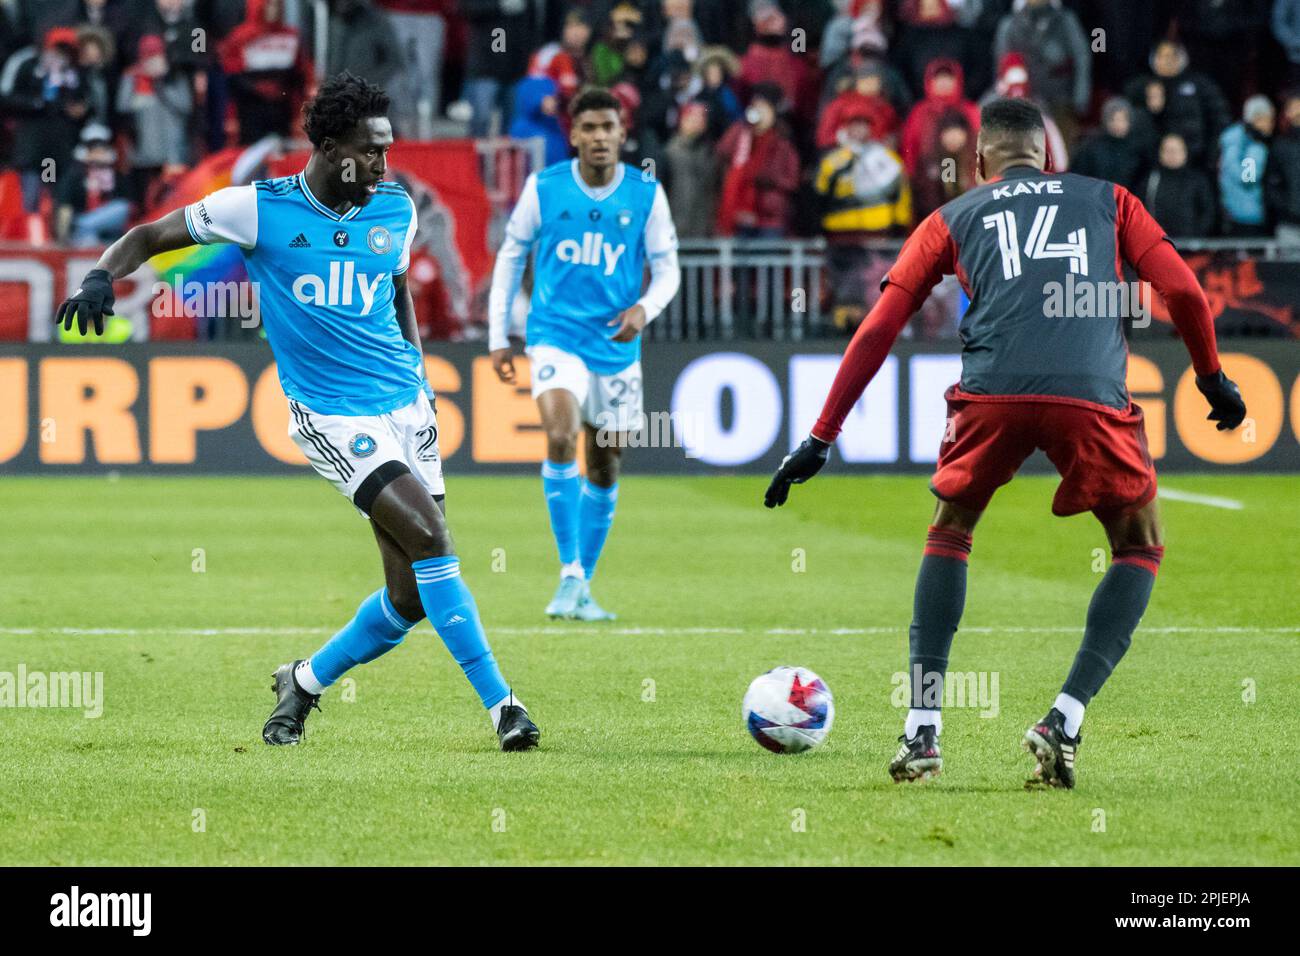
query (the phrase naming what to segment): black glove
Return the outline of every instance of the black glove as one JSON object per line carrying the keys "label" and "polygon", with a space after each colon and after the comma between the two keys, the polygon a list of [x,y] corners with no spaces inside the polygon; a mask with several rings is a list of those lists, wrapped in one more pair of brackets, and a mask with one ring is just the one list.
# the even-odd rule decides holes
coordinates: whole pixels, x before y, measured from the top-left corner
{"label": "black glove", "polygon": [[803,483],[817,474],[827,461],[830,445],[809,435],[795,451],[785,457],[773,478],[765,494],[764,503],[766,507],[771,508],[782,505],[786,502],[791,484]]}
{"label": "black glove", "polygon": [[1220,370],[1211,376],[1197,376],[1196,383],[1197,387],[1207,400],[1212,409],[1206,419],[1217,422],[1218,431],[1233,430],[1241,424],[1246,414],[1246,408],[1237,385]]}
{"label": "black glove", "polygon": [[75,318],[80,333],[85,335],[92,323],[96,334],[102,335],[104,330],[104,316],[113,314],[114,296],[111,273],[102,269],[96,269],[87,274],[77,292],[61,304],[56,314],[56,325],[62,323],[66,332],[71,329]]}

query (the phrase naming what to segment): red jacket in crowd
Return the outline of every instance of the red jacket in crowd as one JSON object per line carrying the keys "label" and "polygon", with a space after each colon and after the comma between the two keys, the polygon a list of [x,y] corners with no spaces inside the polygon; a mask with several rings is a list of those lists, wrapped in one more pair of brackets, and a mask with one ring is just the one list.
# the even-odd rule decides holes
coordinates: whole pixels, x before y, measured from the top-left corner
{"label": "red jacket in crowd", "polygon": [[795,148],[779,127],[774,126],[760,134],[743,118],[733,123],[718,145],[719,154],[727,165],[718,212],[718,227],[721,235],[734,235],[738,227],[787,230],[790,222],[793,196],[800,182],[800,162]]}
{"label": "red jacket in crowd", "polygon": [[269,99],[276,99],[284,93],[283,73],[288,70],[296,73],[301,83],[297,90],[289,90],[291,94],[304,95],[312,74],[310,61],[298,30],[284,24],[280,18],[269,20],[266,9],[267,0],[248,0],[245,20],[233,29],[221,45],[219,52],[222,68],[229,75],[265,73],[267,78],[253,81],[252,87],[259,95]]}
{"label": "red jacket in crowd", "polygon": [[[918,102],[909,114],[903,128],[901,143],[901,154],[909,176],[915,175],[920,158],[932,148],[937,139],[944,114],[953,109],[961,111],[967,119],[973,137],[979,130],[979,107],[964,96],[964,74],[961,66],[955,59],[937,58],[928,64],[925,74],[925,98]],[[952,77],[951,88],[945,92],[938,91],[938,76],[944,72]]]}

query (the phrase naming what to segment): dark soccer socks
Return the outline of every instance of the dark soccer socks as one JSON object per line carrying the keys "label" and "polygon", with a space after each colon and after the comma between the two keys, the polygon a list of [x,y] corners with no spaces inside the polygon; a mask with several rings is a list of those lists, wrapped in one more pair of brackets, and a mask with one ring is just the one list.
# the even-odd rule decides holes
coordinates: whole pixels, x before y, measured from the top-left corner
{"label": "dark soccer socks", "polygon": [[1132,635],[1147,607],[1164,550],[1162,546],[1122,548],[1113,552],[1111,565],[1095,591],[1089,606],[1082,643],[1061,692],[1086,705],[1101,688],[1129,647]]}
{"label": "dark soccer socks", "polygon": [[926,544],[915,588],[913,620],[909,629],[911,697],[906,736],[911,737],[922,724],[934,723],[937,732],[942,730],[940,711],[943,698],[943,681],[953,638],[963,613],[966,590],[968,556],[971,550],[972,536],[963,532],[931,526],[928,530]]}

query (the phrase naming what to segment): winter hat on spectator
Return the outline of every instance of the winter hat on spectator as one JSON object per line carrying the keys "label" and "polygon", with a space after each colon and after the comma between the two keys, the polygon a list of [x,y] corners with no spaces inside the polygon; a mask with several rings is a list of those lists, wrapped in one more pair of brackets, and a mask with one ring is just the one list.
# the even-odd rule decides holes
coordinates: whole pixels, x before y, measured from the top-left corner
{"label": "winter hat on spectator", "polygon": [[623,23],[633,26],[639,26],[643,20],[643,15],[639,8],[629,0],[624,0],[610,9],[609,20],[616,23]]}
{"label": "winter hat on spectator", "polygon": [[858,51],[885,52],[888,44],[883,29],[883,0],[851,0],[848,6],[848,14],[852,20],[851,49]]}
{"label": "winter hat on spectator", "polygon": [[1027,98],[1030,94],[1030,80],[1025,58],[1021,53],[1012,51],[1005,54],[999,64],[996,91],[1000,96],[1014,98]]}
{"label": "winter hat on spectator", "polygon": [[146,34],[140,38],[137,49],[137,59],[142,61],[151,57],[164,54],[166,49],[165,42],[161,36],[154,34]]}
{"label": "winter hat on spectator", "polygon": [[721,45],[711,45],[704,48],[696,64],[696,68],[702,77],[705,69],[711,62],[719,62],[726,77],[734,77],[740,72],[740,63],[735,53],[728,47]]}
{"label": "winter hat on spectator", "polygon": [[876,114],[866,103],[859,100],[847,102],[837,117],[835,132],[837,136],[847,127],[854,122],[866,122],[872,129],[872,133],[875,133]]}
{"label": "winter hat on spectator", "polygon": [[679,112],[678,123],[679,128],[685,121],[688,114],[693,115],[699,114],[703,115],[707,124],[708,112],[707,104],[698,101],[694,101],[684,105]]}
{"label": "winter hat on spectator", "polygon": [[86,125],[81,131],[78,144],[74,150],[74,158],[79,162],[86,162],[91,149],[96,146],[112,147],[112,133],[106,125],[92,122]]}
{"label": "winter hat on spectator", "polygon": [[1243,108],[1243,120],[1248,123],[1262,116],[1271,115],[1275,112],[1272,102],[1266,96],[1258,94],[1247,99]]}
{"label": "winter hat on spectator", "polygon": [[75,55],[78,43],[77,31],[73,27],[60,26],[51,28],[44,37],[44,49],[49,50],[62,47],[68,48],[71,53]]}

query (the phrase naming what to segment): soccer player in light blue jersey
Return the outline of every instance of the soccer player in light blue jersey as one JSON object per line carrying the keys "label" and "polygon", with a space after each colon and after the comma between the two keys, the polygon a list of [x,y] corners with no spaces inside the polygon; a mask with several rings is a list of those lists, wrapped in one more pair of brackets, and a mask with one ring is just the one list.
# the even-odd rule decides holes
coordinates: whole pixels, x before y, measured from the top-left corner
{"label": "soccer player in light blue jersey", "polygon": [[[561,566],[559,586],[545,613],[550,617],[594,621],[614,619],[592,597],[590,584],[614,516],[622,449],[644,422],[640,357],[640,331],[668,305],[680,285],[676,235],[663,186],[640,170],[617,162],[626,135],[618,100],[606,90],[593,88],[581,92],[571,104],[571,143],[578,156],[530,175],[511,217],[495,264],[489,301],[489,346],[494,369],[504,383],[516,381],[507,321],[530,252],[534,253],[533,286],[525,332],[533,392],[548,442],[541,478]],[[576,459],[580,435],[585,439],[586,479],[581,480]],[[650,281],[643,291],[645,265],[649,263]]]}
{"label": "soccer player in light blue jersey", "polygon": [[537,745],[540,732],[503,678],[489,646],[474,598],[465,584],[444,517],[444,487],[437,442],[438,430],[406,274],[416,226],[416,207],[402,186],[385,179],[392,135],[385,92],[345,72],[327,81],[306,111],[304,129],[315,148],[304,170],[293,176],[223,189],[151,223],[137,226],[107,250],[74,295],[59,308],[59,320],[102,331],[102,316],[113,312],[112,280],[132,273],[153,255],[196,244],[231,243],[241,248],[249,277],[258,287],[261,316],[290,408],[290,434],[314,467],[369,518],[380,552],[387,585],[363,600],[354,618],[311,657],[280,666],[273,676],[277,703],[262,732],[268,745],[296,744],[302,739],[306,717],[325,689],[352,667],[390,651],[427,616],[487,709],[503,750],[525,750]]}

